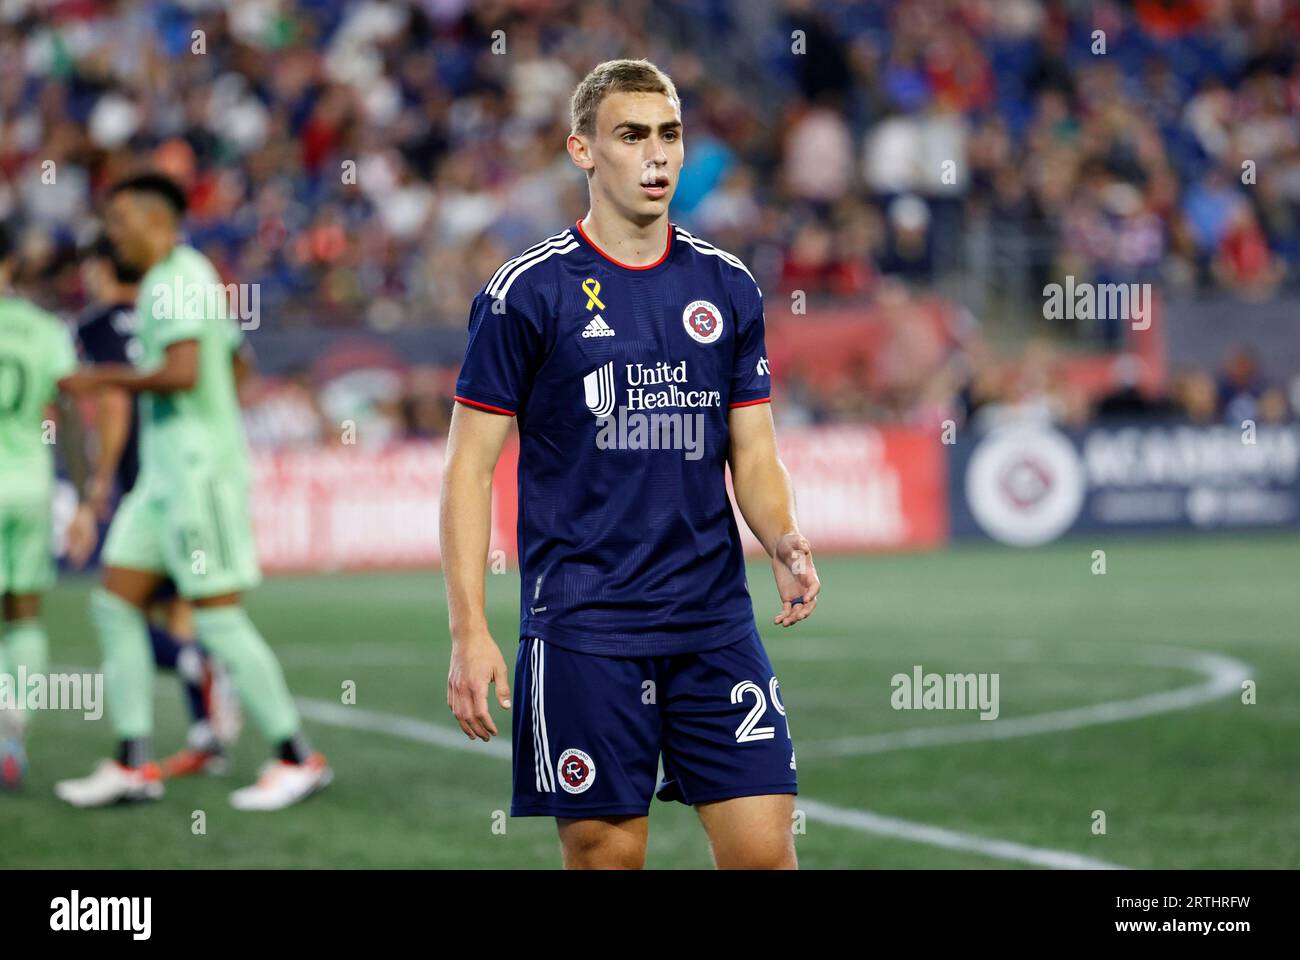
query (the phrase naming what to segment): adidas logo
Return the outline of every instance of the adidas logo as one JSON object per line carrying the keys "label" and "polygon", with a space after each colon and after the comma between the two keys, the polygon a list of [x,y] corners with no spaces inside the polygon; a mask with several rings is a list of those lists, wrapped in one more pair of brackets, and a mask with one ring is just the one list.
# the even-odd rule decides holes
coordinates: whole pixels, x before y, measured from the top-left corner
{"label": "adidas logo", "polygon": [[581,333],[582,338],[613,337],[616,335],[615,330],[608,326],[608,325],[598,313],[586,326]]}

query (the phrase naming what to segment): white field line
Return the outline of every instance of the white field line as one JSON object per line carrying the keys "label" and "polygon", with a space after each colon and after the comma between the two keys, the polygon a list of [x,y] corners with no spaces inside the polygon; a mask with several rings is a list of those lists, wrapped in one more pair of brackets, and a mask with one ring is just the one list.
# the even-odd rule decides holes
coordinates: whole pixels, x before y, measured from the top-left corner
{"label": "white field line", "polygon": [[855,809],[834,806],[801,796],[796,803],[810,819],[863,832],[956,850],[980,854],[997,859],[1056,869],[1117,870],[1125,867],[1070,852],[1031,846],[1010,841],[996,840]]}
{"label": "white field line", "polygon": [[432,723],[415,718],[366,710],[355,706],[302,697],[297,697],[296,703],[303,716],[329,726],[380,733],[444,748],[508,760],[512,755],[510,742],[500,737],[485,743],[479,740],[472,741],[457,728]]}
{"label": "white field line", "polygon": [[1216,653],[1153,646],[1144,648],[1129,663],[1137,666],[1146,665],[1189,669],[1201,674],[1206,680],[1195,685],[1154,693],[1131,699],[1110,701],[1074,708],[1025,716],[934,727],[915,728],[876,734],[800,742],[797,746],[799,756],[860,756],[905,749],[1020,737],[1114,723],[1188,709],[1240,692],[1241,683],[1252,675],[1253,668],[1244,662]]}

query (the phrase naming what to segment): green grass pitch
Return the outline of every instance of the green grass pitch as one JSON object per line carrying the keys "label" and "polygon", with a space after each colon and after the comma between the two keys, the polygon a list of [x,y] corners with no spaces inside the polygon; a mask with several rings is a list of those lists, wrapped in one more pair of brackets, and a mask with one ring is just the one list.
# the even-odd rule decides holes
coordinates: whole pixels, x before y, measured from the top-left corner
{"label": "green grass pitch", "polygon": [[[825,592],[815,617],[793,630],[761,627],[781,683],[799,757],[800,799],[1129,867],[1178,868],[1300,867],[1300,781],[1295,758],[1300,719],[1300,537],[1279,534],[1252,538],[1078,541],[1027,551],[968,546],[932,554],[822,558],[818,564]],[[110,726],[61,711],[38,715],[30,744],[32,768],[22,792],[0,796],[0,867],[555,867],[560,859],[552,821],[508,818],[510,765],[497,753],[347,725],[352,717],[412,718],[460,736],[445,705],[448,638],[441,580],[433,571],[271,579],[249,599],[250,611],[280,656],[296,696],[334,705],[335,723],[307,720],[308,733],[337,769],[336,784],[301,807],[270,814],[235,813],[225,795],[253,778],[265,751],[255,730],[245,729],[230,777],[173,781],[162,803],[84,812],[62,806],[51,793],[54,780],[86,773],[112,746]],[[807,817],[797,845],[803,867],[1027,867],[1024,862]],[[918,663],[927,671],[999,673],[1001,718],[993,722],[953,711],[894,711],[890,678]],[[1068,718],[1206,684],[1205,653],[1248,666],[1258,702],[1248,706],[1235,690],[1217,699],[1146,716],[1080,727]],[[98,662],[85,610],[89,579],[67,577],[45,601],[54,665],[89,668]],[[649,867],[708,867],[703,832],[689,808],[653,802]],[[944,726],[989,726],[1068,711],[1063,728],[1026,736],[919,746],[900,741],[901,731]],[[491,627],[513,667],[519,580],[514,574],[488,577]],[[183,711],[175,680],[160,674],[157,683],[157,749],[167,753],[183,740]],[[748,573],[760,624],[769,623],[776,606],[767,564],[755,563]],[[887,748],[835,754],[832,741],[878,735]],[[1106,575],[1093,575],[1093,549],[1106,550]],[[356,683],[356,707],[339,703],[347,680]],[[1096,810],[1106,814],[1106,834],[1092,832]],[[206,815],[206,834],[192,832],[196,810]]]}

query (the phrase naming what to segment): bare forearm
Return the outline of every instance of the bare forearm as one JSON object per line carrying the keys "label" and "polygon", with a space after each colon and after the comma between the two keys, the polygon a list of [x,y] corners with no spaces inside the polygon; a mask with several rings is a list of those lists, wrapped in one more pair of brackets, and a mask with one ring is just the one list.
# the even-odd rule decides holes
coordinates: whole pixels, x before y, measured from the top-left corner
{"label": "bare forearm", "polygon": [[491,474],[459,463],[452,459],[444,476],[440,505],[440,546],[449,611],[449,625],[454,642],[486,631],[485,602],[485,570],[490,538],[491,514]]}
{"label": "bare forearm", "polygon": [[798,531],[794,492],[788,472],[778,457],[773,454],[736,459],[732,464],[732,480],[737,503],[745,520],[768,554],[772,555],[778,540],[785,535]]}
{"label": "bare forearm", "polygon": [[167,393],[188,390],[194,388],[194,377],[167,364],[143,373],[128,364],[101,364],[94,367],[92,375],[96,386],[120,389],[130,393],[149,392]]}
{"label": "bare forearm", "polygon": [[88,470],[87,460],[85,452],[85,436],[76,402],[73,397],[62,395],[59,400],[59,426],[63,441],[59,445],[69,477],[77,492],[79,500],[84,501],[86,497]]}
{"label": "bare forearm", "polygon": [[131,396],[124,391],[116,389],[105,389],[98,399],[96,424],[99,441],[96,474],[102,481],[114,477],[129,438],[131,419],[133,415]]}

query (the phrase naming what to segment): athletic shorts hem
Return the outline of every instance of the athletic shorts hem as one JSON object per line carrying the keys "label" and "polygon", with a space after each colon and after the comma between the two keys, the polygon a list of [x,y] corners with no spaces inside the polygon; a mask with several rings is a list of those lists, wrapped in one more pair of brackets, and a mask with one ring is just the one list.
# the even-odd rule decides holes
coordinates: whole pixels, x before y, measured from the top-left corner
{"label": "athletic shorts hem", "polygon": [[659,798],[665,802],[679,802],[688,806],[744,797],[785,794],[798,794],[797,785],[787,783],[777,784],[739,786],[708,791],[693,795],[688,799],[677,790],[678,795],[668,798]]}
{"label": "athletic shorts hem", "polygon": [[[177,591],[177,595],[182,599],[188,601],[202,600],[234,593],[242,594],[250,592],[258,587],[262,582],[261,577],[247,579],[229,579],[205,586],[200,589],[189,588],[183,593]],[[164,577],[168,573],[163,571]]]}
{"label": "athletic shorts hem", "polygon": [[550,805],[533,805],[521,806],[511,805],[510,817],[550,817],[566,819],[586,819],[629,816],[649,816],[649,806],[634,807],[630,806],[606,806],[587,809],[558,809]]}

